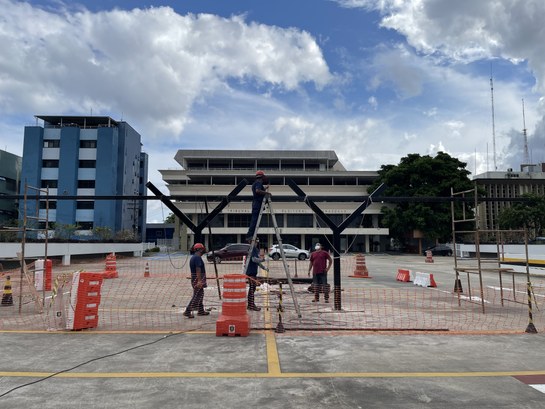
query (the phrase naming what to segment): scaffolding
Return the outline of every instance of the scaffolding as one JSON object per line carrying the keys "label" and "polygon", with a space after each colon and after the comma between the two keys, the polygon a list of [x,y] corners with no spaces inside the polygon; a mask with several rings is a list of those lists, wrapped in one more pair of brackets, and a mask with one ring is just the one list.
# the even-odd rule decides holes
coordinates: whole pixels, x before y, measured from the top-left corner
{"label": "scaffolding", "polygon": [[[453,241],[455,278],[454,289],[458,297],[458,305],[461,306],[463,289],[460,276],[466,273],[467,283],[467,302],[481,304],[482,314],[486,313],[483,282],[483,273],[498,273],[501,304],[502,308],[505,301],[528,305],[529,317],[529,322],[526,332],[537,333],[533,323],[532,308],[532,302],[533,292],[530,275],[528,251],[528,233],[526,229],[516,230],[486,230],[480,228],[480,212],[477,185],[472,189],[456,193],[451,187],[451,202],[452,236]],[[526,268],[526,276],[527,300],[516,300],[515,279],[517,274],[513,268],[503,267],[505,260],[503,248],[507,237],[514,235],[522,236],[524,240],[524,256],[523,263]],[[475,246],[475,257],[465,256],[456,244],[461,237],[470,238]],[[495,256],[484,257],[481,251],[481,245],[483,238],[496,244]],[[512,282],[511,294],[513,294],[513,299],[505,298],[504,274],[510,275]],[[472,295],[471,276],[477,276],[480,298]],[[456,218],[455,205],[459,197],[462,204],[462,212],[461,219]],[[473,197],[473,207],[471,216],[466,208],[466,203],[471,203]],[[468,228],[469,224],[473,228]]]}
{"label": "scaffolding", "polygon": [[[23,292],[24,282],[28,286],[30,295],[36,305],[36,309],[41,313],[45,305],[46,294],[45,275],[46,263],[47,265],[49,226],[49,189],[29,186],[25,181],[22,211],[22,225],[15,227],[4,227],[0,231],[17,234],[21,241],[21,251],[17,254],[20,265],[20,273],[18,303],[18,313],[22,313],[24,290]],[[26,262],[26,249],[28,237],[31,232],[36,235],[35,239],[40,239],[39,234],[43,232],[44,244],[44,264],[41,270],[43,276],[41,296],[36,289],[35,282],[37,269],[35,262],[30,269]],[[29,211],[28,201],[33,200],[37,203],[33,212]],[[40,202],[44,202],[45,208],[42,213],[40,207]],[[39,224],[43,223],[43,229]]]}

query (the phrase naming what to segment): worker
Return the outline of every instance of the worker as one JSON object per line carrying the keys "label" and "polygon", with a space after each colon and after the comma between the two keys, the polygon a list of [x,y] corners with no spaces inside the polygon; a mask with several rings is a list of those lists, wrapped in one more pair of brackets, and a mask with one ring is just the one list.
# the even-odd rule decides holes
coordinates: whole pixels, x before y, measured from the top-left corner
{"label": "worker", "polygon": [[311,253],[309,266],[308,275],[313,274],[313,286],[314,298],[312,302],[318,302],[320,292],[324,293],[324,299],[327,304],[329,301],[329,287],[327,281],[327,274],[332,264],[332,259],[329,253],[323,249],[320,243],[315,244],[315,251]]}
{"label": "worker", "polygon": [[246,240],[252,240],[257,226],[257,222],[262,205],[265,197],[270,197],[270,194],[267,190],[269,186],[264,184],[262,180],[266,178],[264,172],[258,169],[255,176],[255,180],[252,186],[253,199],[252,204],[251,222],[246,236]]}
{"label": "worker", "polygon": [[[268,270],[262,263],[264,262],[264,258],[261,258],[259,252],[259,238],[256,238],[256,242],[252,250],[246,273],[248,277],[249,283],[249,287],[247,299],[248,304],[246,309],[253,311],[259,311],[262,309],[255,305],[255,293],[257,285],[257,279],[258,267],[260,267],[267,272]],[[251,245],[251,239],[247,241]]]}
{"label": "worker", "polygon": [[184,312],[183,315],[188,318],[195,318],[192,311],[197,310],[199,316],[205,316],[210,314],[210,312],[206,311],[203,306],[204,290],[207,286],[205,266],[202,257],[206,250],[205,246],[201,243],[195,243],[193,247],[194,254],[192,256],[190,260],[191,282],[193,290],[193,295]]}

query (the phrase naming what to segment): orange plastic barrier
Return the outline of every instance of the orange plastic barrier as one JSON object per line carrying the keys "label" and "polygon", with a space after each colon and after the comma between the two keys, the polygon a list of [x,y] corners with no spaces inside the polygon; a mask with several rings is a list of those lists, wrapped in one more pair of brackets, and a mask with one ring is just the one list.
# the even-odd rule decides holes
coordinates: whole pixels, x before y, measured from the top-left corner
{"label": "orange plastic barrier", "polygon": [[366,266],[365,256],[362,254],[357,254],[356,257],[356,265],[352,276],[351,274],[349,277],[358,278],[370,278],[368,270]]}
{"label": "orange plastic barrier", "polygon": [[91,328],[96,328],[98,325],[98,312],[101,296],[101,288],[104,276],[100,273],[76,272],[73,277],[71,295],[71,304],[72,308],[69,308],[66,327],[67,329],[76,330]]}
{"label": "orange plastic barrier", "polygon": [[410,282],[410,270],[402,269],[398,269],[398,272],[396,278],[397,281],[406,282]]}
{"label": "orange plastic barrier", "polygon": [[216,336],[248,336],[250,327],[250,317],[247,312],[246,307],[247,303],[246,294],[246,276],[241,274],[229,274],[223,276],[223,300],[221,313],[216,323]]}

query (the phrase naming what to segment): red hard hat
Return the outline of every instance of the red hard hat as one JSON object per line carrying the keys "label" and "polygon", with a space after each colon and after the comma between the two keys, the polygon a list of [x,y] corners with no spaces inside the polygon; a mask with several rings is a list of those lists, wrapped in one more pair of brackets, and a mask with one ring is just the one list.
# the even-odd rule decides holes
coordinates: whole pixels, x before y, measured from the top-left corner
{"label": "red hard hat", "polygon": [[260,170],[259,170],[257,171],[256,172],[256,177],[259,177],[264,176],[264,172]]}
{"label": "red hard hat", "polygon": [[205,251],[205,246],[201,243],[195,243],[193,246],[193,250],[196,251],[202,250]]}

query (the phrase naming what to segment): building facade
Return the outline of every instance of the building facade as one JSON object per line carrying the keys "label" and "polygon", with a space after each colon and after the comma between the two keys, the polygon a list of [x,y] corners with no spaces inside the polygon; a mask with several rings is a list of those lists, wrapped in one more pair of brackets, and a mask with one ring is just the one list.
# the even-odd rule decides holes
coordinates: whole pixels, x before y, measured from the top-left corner
{"label": "building facade", "polygon": [[[142,151],[141,136],[128,123],[103,116],[36,116],[37,125],[25,127],[21,187],[21,194],[36,195],[36,189],[42,197],[46,189],[48,196],[136,196],[145,194],[148,168],[148,156]],[[53,226],[66,225],[77,225],[80,231],[89,231],[98,228],[107,228],[115,235],[122,233],[129,237],[133,234],[136,239],[144,237],[146,214],[146,204],[142,201],[128,200],[58,200],[26,201],[26,214],[38,213],[42,225],[47,214],[48,223]],[[23,202],[19,209],[23,213]],[[43,125],[38,124],[39,120],[43,121]]]}
{"label": "building facade", "polygon": [[[252,195],[251,188],[257,170],[264,171],[270,182],[270,188],[276,220],[281,231],[282,241],[309,250],[318,241],[331,249],[332,233],[323,220],[312,211],[310,207],[295,194],[286,182],[291,179],[311,198],[332,221],[338,225],[358,208],[370,193],[367,188],[378,176],[377,171],[346,171],[334,151],[235,150],[179,150],[174,158],[182,168],[178,170],[160,170],[171,196],[176,196],[176,206],[196,224],[206,216],[205,199],[210,211],[244,179],[250,183],[243,190],[211,223],[214,250],[228,243],[243,242],[250,224]],[[387,244],[389,232],[387,228],[380,228],[381,204],[377,203],[370,206],[343,231],[340,251],[384,251]],[[262,243],[268,246],[276,243],[271,215],[267,214],[262,217],[258,233]],[[180,247],[185,250],[193,242],[192,232],[182,225],[175,238],[180,237]],[[210,246],[209,231],[204,229],[206,244]]]}
{"label": "building facade", "polygon": [[[18,195],[19,189],[22,161],[21,157],[5,151],[0,150],[0,198],[3,196],[13,196]],[[18,220],[17,201],[13,199],[0,199],[0,225],[4,225],[7,221]]]}
{"label": "building facade", "polygon": [[509,201],[501,200],[507,198],[517,198],[528,193],[538,196],[545,196],[545,163],[534,165],[521,165],[520,171],[512,170],[487,172],[474,176],[474,180],[479,188],[483,189],[486,197],[500,200],[484,202],[479,205],[479,228],[485,230],[495,230],[499,228],[497,220],[501,211],[511,205]]}

